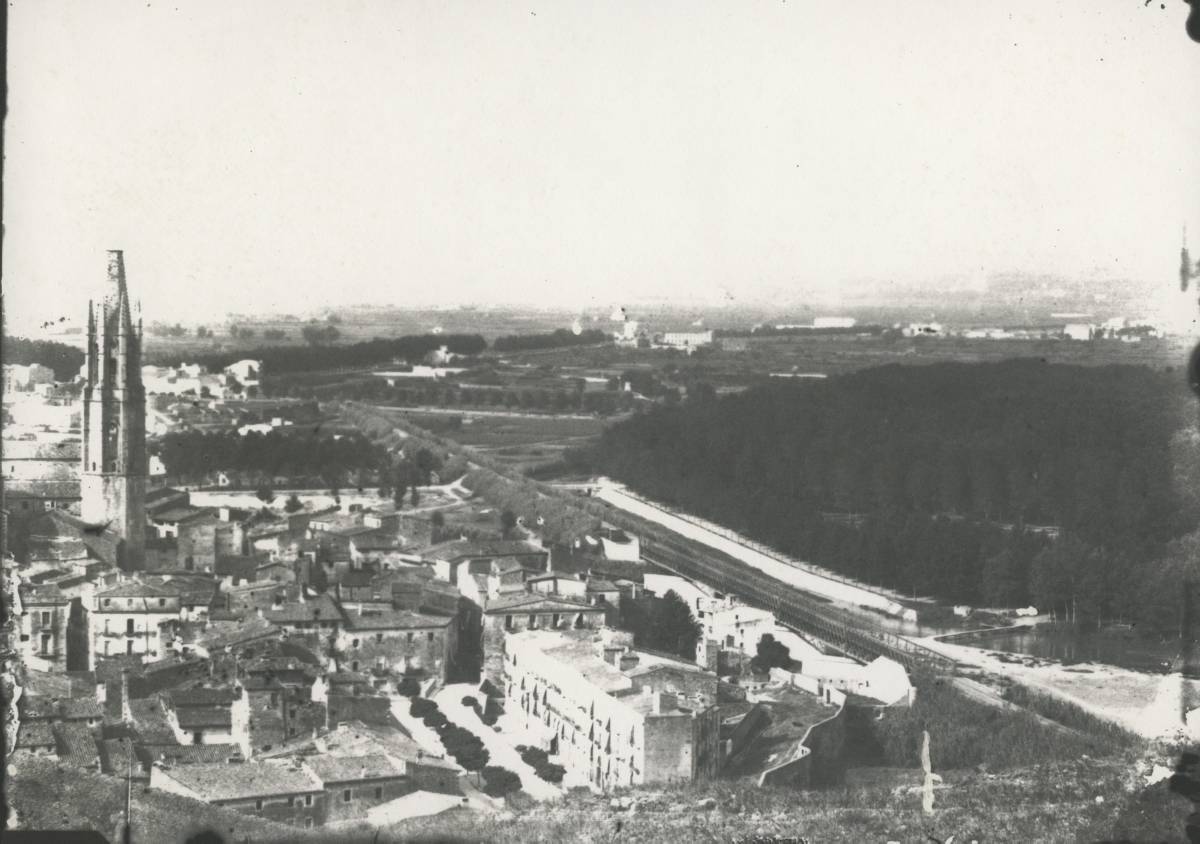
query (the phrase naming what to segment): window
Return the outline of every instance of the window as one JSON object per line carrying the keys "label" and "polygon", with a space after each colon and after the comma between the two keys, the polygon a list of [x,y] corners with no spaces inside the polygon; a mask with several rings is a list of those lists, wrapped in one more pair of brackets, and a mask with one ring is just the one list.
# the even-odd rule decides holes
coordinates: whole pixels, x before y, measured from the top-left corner
{"label": "window", "polygon": [[431,631],[427,633],[427,640],[430,642],[434,641],[434,632]]}
{"label": "window", "polygon": [[[309,828],[309,829],[313,828],[314,822],[313,818],[309,817],[305,819],[305,828]],[[310,801],[311,801],[311,798],[305,798]],[[311,806],[311,803],[307,804]]]}
{"label": "window", "polygon": [[130,618],[126,620],[126,635],[133,635],[135,632],[135,624],[134,619]]}
{"label": "window", "polygon": [[313,804],[313,797],[311,794],[305,796],[305,806],[310,808]]}
{"label": "window", "polygon": [[40,615],[41,619],[41,626],[50,626],[50,615],[51,615],[49,611],[42,611]]}
{"label": "window", "polygon": [[165,605],[165,598],[159,598],[158,601],[158,606],[160,607],[164,607]]}
{"label": "window", "polygon": [[288,806],[290,807],[294,807],[295,805],[296,798],[293,796],[289,796],[288,799]]}
{"label": "window", "polygon": [[376,636],[376,642],[378,643],[382,643],[383,641],[383,634],[381,633],[377,633]]}
{"label": "window", "polygon": [[111,599],[107,598],[103,598],[103,604],[106,608],[107,607],[111,605]]}
{"label": "window", "polygon": [[343,802],[350,802],[352,798],[352,793],[350,789],[345,789],[343,792]]}
{"label": "window", "polygon": [[134,640],[130,639],[132,640],[127,640],[127,654],[133,654],[134,650],[133,649],[134,644]]}
{"label": "window", "polygon": [[359,662],[357,661],[352,661],[351,666],[352,671],[358,671],[359,667]]}
{"label": "window", "polygon": [[50,654],[52,650],[52,638],[50,634],[46,633],[41,635],[41,652],[44,654]]}
{"label": "window", "polygon": [[352,647],[356,649],[359,647],[360,641],[360,640],[356,638],[352,640]]}
{"label": "window", "polygon": [[383,793],[383,787],[375,787],[375,799],[382,799]]}
{"label": "window", "polygon": [[263,800],[261,799],[257,799],[255,805],[257,810],[262,810],[263,806]]}
{"label": "window", "polygon": [[411,631],[407,633],[407,641],[410,645],[413,641],[414,635]]}

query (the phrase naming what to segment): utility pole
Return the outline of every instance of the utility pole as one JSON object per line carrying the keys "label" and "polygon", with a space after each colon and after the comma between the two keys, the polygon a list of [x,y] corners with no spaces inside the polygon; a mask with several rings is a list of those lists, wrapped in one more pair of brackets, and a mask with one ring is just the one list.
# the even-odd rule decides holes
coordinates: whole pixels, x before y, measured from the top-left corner
{"label": "utility pole", "polygon": [[125,818],[125,824],[123,840],[124,844],[132,844],[131,806],[132,758],[133,753],[131,739],[125,738],[125,745],[127,753],[127,770],[126,793]]}

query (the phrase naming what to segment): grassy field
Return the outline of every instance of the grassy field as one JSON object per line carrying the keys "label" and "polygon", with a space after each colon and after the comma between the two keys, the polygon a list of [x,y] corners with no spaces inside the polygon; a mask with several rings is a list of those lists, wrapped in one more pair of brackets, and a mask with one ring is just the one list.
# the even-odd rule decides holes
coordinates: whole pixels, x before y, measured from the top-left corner
{"label": "grassy field", "polygon": [[433,433],[451,438],[456,442],[486,455],[518,471],[558,461],[567,448],[586,446],[596,442],[606,422],[601,419],[542,416],[472,416],[468,414],[448,412],[444,414],[408,413],[401,410],[380,410],[390,415],[394,414]]}

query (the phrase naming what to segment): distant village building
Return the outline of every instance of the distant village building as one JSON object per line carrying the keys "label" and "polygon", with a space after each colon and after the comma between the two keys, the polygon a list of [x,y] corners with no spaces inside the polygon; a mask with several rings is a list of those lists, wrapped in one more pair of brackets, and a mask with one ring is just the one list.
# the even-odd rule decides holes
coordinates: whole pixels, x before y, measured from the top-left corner
{"label": "distant village building", "polygon": [[816,317],[813,321],[813,329],[846,329],[854,327],[857,323],[857,319],[850,317],[827,316],[823,317]]}
{"label": "distant village building", "polygon": [[1087,341],[1093,339],[1093,326],[1085,323],[1069,323],[1063,327],[1063,336],[1067,339],[1081,341]]}
{"label": "distant village building", "polygon": [[710,346],[714,343],[714,334],[713,330],[693,332],[667,332],[655,335],[653,344],[658,347],[683,350],[690,354],[698,349]]}

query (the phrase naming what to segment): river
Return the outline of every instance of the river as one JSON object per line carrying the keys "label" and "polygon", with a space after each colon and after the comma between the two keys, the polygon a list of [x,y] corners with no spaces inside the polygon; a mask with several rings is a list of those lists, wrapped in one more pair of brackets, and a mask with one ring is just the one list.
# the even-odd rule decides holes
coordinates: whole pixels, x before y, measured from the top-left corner
{"label": "river", "polygon": [[1157,639],[1144,637],[1126,628],[1108,628],[1100,630],[1080,630],[1070,626],[1046,624],[1033,627],[973,632],[954,636],[950,639],[953,643],[987,650],[1021,654],[1058,661],[1067,664],[1083,662],[1097,662],[1137,671],[1164,673],[1169,671],[1179,655],[1179,641],[1163,642]]}

